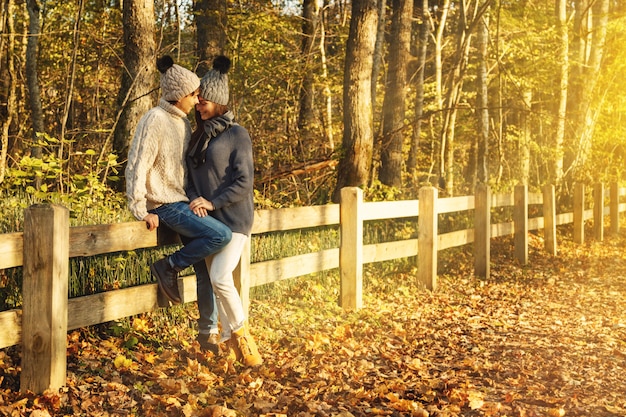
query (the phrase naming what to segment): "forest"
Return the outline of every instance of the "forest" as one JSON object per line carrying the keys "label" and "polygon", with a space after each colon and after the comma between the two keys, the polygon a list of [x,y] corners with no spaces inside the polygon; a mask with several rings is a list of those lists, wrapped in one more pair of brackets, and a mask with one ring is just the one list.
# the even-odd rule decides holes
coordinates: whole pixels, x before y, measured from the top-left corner
{"label": "forest", "polygon": [[618,0],[415,0],[294,1],[156,0],[154,4],[135,0],[2,0],[0,50],[0,112],[1,116],[0,189],[8,195],[20,190],[36,199],[69,194],[104,201],[124,188],[122,174],[128,146],[139,118],[159,99],[156,59],[166,54],[202,76],[214,56],[222,53],[232,58],[230,104],[239,122],[250,131],[254,143],[256,204],[260,208],[322,204],[338,200],[338,190],[345,186],[362,186],[370,199],[415,198],[419,187],[431,183],[447,196],[471,193],[478,182],[500,190],[524,183],[533,189],[549,183],[566,190],[575,182],[624,181],[626,97],[622,75],[626,73],[626,4]]}
{"label": "forest", "polygon": [[[437,186],[441,197],[472,194],[476,186],[488,185],[496,192],[510,192],[515,185],[526,184],[532,193],[551,183],[564,196],[577,184],[626,182],[626,1],[622,0],[174,0],[0,0],[0,233],[20,231],[24,209],[34,202],[59,202],[69,207],[72,224],[134,220],[127,209],[123,173],[129,145],[140,117],[160,98],[157,58],[166,55],[202,76],[216,55],[230,56],[230,108],[252,137],[255,162],[255,202],[257,210],[336,203],[342,186],[360,186],[367,201],[417,198],[421,186]],[[561,227],[558,257],[545,252],[542,234],[532,234],[529,265],[513,262],[511,239],[494,239],[491,278],[476,277],[470,245],[443,253],[438,291],[427,291],[415,281],[415,268],[405,265],[368,266],[364,271],[365,308],[347,313],[337,305],[339,273],[328,273],[257,288],[249,315],[266,364],[255,371],[201,351],[195,337],[193,304],[67,332],[67,386],[40,394],[20,391],[20,345],[0,350],[0,416],[256,416],[260,417],[471,416],[626,416],[625,230],[603,242],[573,243],[567,227]],[[146,258],[155,254],[131,251],[100,262],[102,269],[118,280],[120,272],[150,281]],[[91,260],[79,258],[69,277],[76,291],[93,292],[100,276]],[[268,236],[269,255],[321,244],[324,231],[315,240],[297,230],[294,237]],[[22,271],[0,270],[0,298],[11,308],[19,308]],[[402,224],[372,226],[373,238],[396,231]],[[448,223],[469,221],[450,217]]]}

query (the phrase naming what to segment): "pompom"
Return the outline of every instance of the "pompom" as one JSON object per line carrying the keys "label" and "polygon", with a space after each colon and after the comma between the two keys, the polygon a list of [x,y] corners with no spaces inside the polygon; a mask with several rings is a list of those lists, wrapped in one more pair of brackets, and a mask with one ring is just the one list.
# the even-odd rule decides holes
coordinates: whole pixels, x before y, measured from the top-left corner
{"label": "pompom", "polygon": [[229,70],[231,66],[231,60],[227,57],[223,55],[220,55],[215,58],[213,62],[213,68],[223,74],[227,73]]}
{"label": "pompom", "polygon": [[172,57],[168,55],[165,55],[157,60],[157,67],[159,71],[163,74],[170,68],[174,65],[174,62]]}

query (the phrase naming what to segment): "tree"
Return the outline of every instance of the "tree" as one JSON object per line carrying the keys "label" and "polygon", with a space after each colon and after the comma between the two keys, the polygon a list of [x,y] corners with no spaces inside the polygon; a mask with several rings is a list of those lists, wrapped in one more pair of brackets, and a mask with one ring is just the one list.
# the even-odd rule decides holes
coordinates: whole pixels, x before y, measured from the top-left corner
{"label": "tree", "polygon": [[419,26],[419,41],[417,51],[417,70],[414,83],[415,89],[415,114],[413,126],[413,131],[407,164],[407,170],[409,174],[414,176],[418,165],[418,153],[420,145],[422,118],[424,107],[424,79],[427,56],[428,42],[431,32],[431,25],[432,25],[429,7],[428,0],[421,0],[420,14],[421,20]]}
{"label": "tree", "polygon": [[201,76],[212,67],[212,62],[214,57],[223,53],[227,45],[228,9],[228,3],[224,0],[195,0],[193,5],[196,27],[197,49],[197,54],[199,59],[197,71]]}
{"label": "tree", "polygon": [[38,44],[40,32],[40,20],[39,16],[40,10],[37,0],[27,0],[26,5],[28,11],[29,19],[27,48],[26,53],[26,75],[28,87],[28,101],[30,105],[34,145],[31,151],[33,157],[41,158],[41,147],[36,144],[37,134],[45,132],[44,127],[43,112],[39,84],[37,59],[38,61]]}
{"label": "tree", "polygon": [[305,137],[309,135],[315,124],[314,99],[314,68],[312,64],[315,57],[314,52],[315,39],[319,22],[320,6],[317,0],[304,0],[303,4],[302,19],[302,39],[301,48],[302,58],[304,63],[302,83],[300,89],[300,105],[298,121],[298,127]]}
{"label": "tree", "polygon": [[565,131],[565,127],[567,104],[569,77],[569,40],[567,22],[567,0],[559,0],[555,3],[556,9],[557,27],[558,37],[560,41],[558,57],[558,64],[560,69],[559,80],[558,101],[556,119],[555,144],[555,157],[553,163],[551,180],[555,185],[560,186],[563,175]]}
{"label": "tree", "polygon": [[567,168],[572,170],[573,179],[580,179],[585,176],[585,165],[590,154],[594,130],[601,105],[602,92],[596,90],[602,66],[609,18],[610,0],[589,1],[585,0],[577,0],[575,4],[575,25],[578,44],[577,55],[572,73],[572,85],[573,93],[568,103],[568,117],[573,120],[574,130],[574,145],[572,149],[571,167]]}
{"label": "tree", "polygon": [[2,123],[2,130],[0,140],[1,149],[0,152],[0,184],[4,181],[7,163],[9,140],[9,133],[16,107],[16,93],[17,85],[16,78],[14,50],[15,44],[15,30],[14,26],[15,8],[13,0],[7,0],[5,8],[3,8],[2,18],[2,24],[4,27],[6,21],[6,30],[2,31],[8,35],[8,42],[6,43],[7,59],[8,88],[6,110],[6,117]]}
{"label": "tree", "polygon": [[404,128],[407,91],[407,71],[410,58],[411,32],[411,24],[413,9],[413,0],[392,0],[392,15],[389,52],[389,61],[386,88],[383,109],[383,136],[381,154],[381,166],[379,174],[380,181],[384,184],[398,188],[402,188],[402,164],[404,159],[402,150],[405,136]]}
{"label": "tree", "polygon": [[337,203],[340,199],[341,188],[348,186],[362,186],[368,181],[371,168],[373,144],[373,122],[371,92],[373,54],[376,38],[376,31],[378,16],[375,0],[355,0],[352,5],[352,13],[346,53],[343,90],[344,112],[344,128],[342,144],[342,153],[338,168],[338,177],[332,199]]}
{"label": "tree", "polygon": [[489,179],[489,136],[488,79],[488,63],[487,65],[488,54],[489,26],[488,28],[489,16],[488,12],[485,12],[482,17],[479,17],[477,29],[477,44],[476,46],[478,55],[477,70],[477,82],[476,111],[478,123],[477,122],[478,131],[476,136],[478,141],[477,146],[477,181],[482,184],[487,184]]}
{"label": "tree", "polygon": [[120,91],[118,97],[119,119],[115,126],[113,149],[119,155],[126,155],[131,138],[141,117],[153,106],[154,102],[150,94],[154,88],[156,65],[156,43],[154,37],[154,12],[153,3],[136,0],[126,0],[123,7],[124,47],[124,69]]}

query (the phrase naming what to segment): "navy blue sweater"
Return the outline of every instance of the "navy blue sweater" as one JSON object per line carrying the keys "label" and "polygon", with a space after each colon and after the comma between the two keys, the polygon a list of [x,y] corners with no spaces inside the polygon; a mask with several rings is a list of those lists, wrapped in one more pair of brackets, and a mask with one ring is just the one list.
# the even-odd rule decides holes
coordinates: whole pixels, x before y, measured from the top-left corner
{"label": "navy blue sweater", "polygon": [[189,155],[186,159],[190,183],[187,191],[190,201],[200,196],[212,202],[216,209],[209,214],[228,226],[233,232],[250,235],[254,217],[253,187],[254,173],[252,145],[250,136],[246,129],[238,124],[234,125],[209,141],[206,151],[206,158],[204,163],[196,166]]}

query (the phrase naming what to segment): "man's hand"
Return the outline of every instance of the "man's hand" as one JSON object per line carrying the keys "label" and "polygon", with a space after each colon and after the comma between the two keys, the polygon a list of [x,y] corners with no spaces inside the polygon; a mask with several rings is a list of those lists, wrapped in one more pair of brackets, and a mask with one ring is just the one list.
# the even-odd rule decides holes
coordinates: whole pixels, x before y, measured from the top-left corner
{"label": "man's hand", "polygon": [[153,213],[150,213],[144,217],[143,221],[145,221],[147,226],[148,230],[152,231],[156,229],[159,225],[159,216]]}
{"label": "man's hand", "polygon": [[209,212],[214,210],[215,208],[212,202],[207,200],[203,197],[199,197],[190,202],[189,207],[194,213],[200,217],[204,217],[208,215]]}

